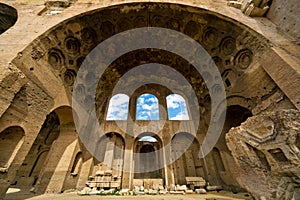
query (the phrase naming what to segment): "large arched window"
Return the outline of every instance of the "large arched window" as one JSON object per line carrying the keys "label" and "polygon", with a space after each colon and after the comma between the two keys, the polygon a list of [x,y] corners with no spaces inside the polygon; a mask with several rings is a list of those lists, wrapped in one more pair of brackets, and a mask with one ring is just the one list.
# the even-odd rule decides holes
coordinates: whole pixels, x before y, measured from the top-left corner
{"label": "large arched window", "polygon": [[137,100],[136,119],[137,120],[159,120],[159,112],[158,99],[153,94],[149,94],[148,93],[141,95]]}
{"label": "large arched window", "polygon": [[127,95],[123,94],[115,94],[110,100],[108,109],[107,114],[106,120],[127,120],[128,112],[129,97]]}
{"label": "large arched window", "polygon": [[185,100],[181,95],[175,94],[171,94],[169,95],[168,95],[166,99],[167,99],[168,117],[169,120],[189,120],[189,117]]}

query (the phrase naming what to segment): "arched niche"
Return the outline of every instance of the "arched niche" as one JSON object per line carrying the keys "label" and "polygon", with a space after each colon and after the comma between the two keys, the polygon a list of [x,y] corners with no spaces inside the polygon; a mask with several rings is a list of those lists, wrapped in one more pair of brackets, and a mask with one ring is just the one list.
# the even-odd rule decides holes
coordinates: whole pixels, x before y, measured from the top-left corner
{"label": "arched niche", "polygon": [[[228,131],[233,127],[239,126],[250,117],[253,115],[249,109],[237,104],[228,106],[226,112],[222,113],[221,117],[225,117],[225,120],[222,132],[219,138],[217,143],[210,153],[204,158],[205,162],[205,167],[210,170],[207,170],[207,180],[212,184],[217,185],[221,185],[225,188],[229,186],[234,188],[239,189],[240,187],[235,178],[235,170],[236,166],[233,158],[227,146],[226,142],[225,137]],[[242,101],[242,98],[238,99]]]}
{"label": "arched niche", "polygon": [[134,150],[134,179],[163,179],[164,176],[163,171],[161,168],[163,161],[162,150],[161,152],[162,146],[162,142],[160,138],[156,135],[152,133],[142,133],[135,139],[133,152]]}
{"label": "arched niche", "polygon": [[7,5],[3,3],[0,3],[0,34],[1,34],[13,26],[16,22],[18,18],[18,14],[16,9],[11,6]]}
{"label": "arched niche", "polygon": [[216,145],[220,151],[225,150],[228,152],[230,151],[227,148],[225,138],[226,133],[233,127],[237,127],[237,126],[241,125],[241,123],[247,120],[247,118],[251,117],[252,116],[252,112],[248,109],[240,105],[231,105],[227,107],[226,111],[223,112],[221,116],[221,117],[225,117],[225,120],[223,128],[222,133]]}
{"label": "arched niche", "polygon": [[75,157],[70,173],[74,176],[78,175],[78,174],[80,171],[81,166],[83,161],[82,152],[78,152]]}
{"label": "arched niche", "polygon": [[94,153],[94,166],[92,171],[90,175],[93,176],[95,175],[97,171],[101,171],[112,170],[113,176],[118,176],[116,177],[120,178],[122,177],[122,173],[124,162],[124,154],[125,142],[124,138],[118,133],[112,132],[104,135],[100,138],[97,144],[97,147]]}
{"label": "arched niche", "polygon": [[229,129],[224,132],[227,132],[230,128],[238,126],[243,122],[247,120],[247,118],[251,117],[252,115],[251,111],[248,109],[239,105],[232,105],[228,107],[226,113],[226,118],[224,128],[225,128]]}
{"label": "arched niche", "polygon": [[17,126],[13,126],[7,128],[0,133],[0,169],[2,169],[5,171],[7,170],[13,161],[24,140],[24,135],[25,135],[24,131],[21,127]]}
{"label": "arched niche", "polygon": [[28,186],[32,186],[36,185],[39,176],[42,169],[46,163],[51,147],[53,143],[58,137],[60,132],[59,131],[60,122],[58,116],[55,112],[51,112],[51,113],[47,115],[45,120],[38,134],[22,164],[22,165],[18,171],[15,180],[17,183],[18,187],[23,188],[27,188]]}
{"label": "arched niche", "polygon": [[205,170],[203,166],[203,160],[198,158],[200,147],[198,140],[191,134],[186,132],[179,132],[181,133],[176,133],[173,137],[171,141],[171,150],[173,165],[173,170],[175,178],[175,184],[186,184],[186,177],[191,177],[200,176],[205,177]]}

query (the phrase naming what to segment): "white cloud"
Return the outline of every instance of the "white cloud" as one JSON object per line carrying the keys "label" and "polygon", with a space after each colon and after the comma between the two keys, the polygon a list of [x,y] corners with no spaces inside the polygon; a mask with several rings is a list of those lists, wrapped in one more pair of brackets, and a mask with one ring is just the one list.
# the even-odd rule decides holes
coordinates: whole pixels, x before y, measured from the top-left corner
{"label": "white cloud", "polygon": [[183,97],[177,94],[172,94],[167,97],[167,103],[169,120],[189,120],[189,118],[186,103]]}
{"label": "white cloud", "polygon": [[167,104],[168,108],[172,108],[174,109],[178,108],[182,105],[186,106],[186,105],[185,101],[183,97],[177,94],[172,94],[168,96],[167,97]]}
{"label": "white cloud", "polygon": [[107,114],[106,120],[127,120],[128,110],[129,97],[127,95],[123,94],[118,94],[116,95],[115,95],[110,99],[109,106]]}
{"label": "white cloud", "polygon": [[153,142],[157,142],[157,140],[153,137],[149,136],[145,136],[140,139],[138,140],[141,141]]}
{"label": "white cloud", "polygon": [[145,101],[145,98],[141,96],[138,98],[137,105],[139,106],[143,105]]}
{"label": "white cloud", "polygon": [[137,118],[139,120],[149,120],[149,115],[138,115]]}
{"label": "white cloud", "polygon": [[189,117],[187,112],[180,112],[175,116],[170,118],[170,120],[189,120]]}
{"label": "white cloud", "polygon": [[152,97],[148,99],[146,99],[146,102],[158,103],[158,99],[153,97]]}
{"label": "white cloud", "polygon": [[137,101],[137,111],[136,116],[137,120],[157,120],[159,117],[159,113],[158,100],[154,95],[150,94],[144,94],[140,96]]}
{"label": "white cloud", "polygon": [[144,104],[140,107],[144,110],[148,110],[152,112],[153,114],[153,112],[157,112],[158,110],[158,104],[154,104],[150,105],[146,104]]}

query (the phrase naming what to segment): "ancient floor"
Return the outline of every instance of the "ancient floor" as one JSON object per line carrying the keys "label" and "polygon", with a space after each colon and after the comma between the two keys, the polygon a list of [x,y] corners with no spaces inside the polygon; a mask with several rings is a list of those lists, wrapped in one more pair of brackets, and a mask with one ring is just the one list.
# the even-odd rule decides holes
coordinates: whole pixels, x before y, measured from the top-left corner
{"label": "ancient floor", "polygon": [[251,200],[253,199],[244,193],[234,194],[230,192],[220,191],[222,192],[211,192],[207,194],[203,195],[196,194],[176,195],[153,195],[131,196],[101,196],[97,195],[79,196],[75,192],[71,193],[55,194],[47,194],[36,196],[29,192],[25,192],[20,190],[16,188],[10,188],[6,196],[5,200],[22,200],[26,199],[31,200],[84,200],[139,200],[143,197],[143,200]]}

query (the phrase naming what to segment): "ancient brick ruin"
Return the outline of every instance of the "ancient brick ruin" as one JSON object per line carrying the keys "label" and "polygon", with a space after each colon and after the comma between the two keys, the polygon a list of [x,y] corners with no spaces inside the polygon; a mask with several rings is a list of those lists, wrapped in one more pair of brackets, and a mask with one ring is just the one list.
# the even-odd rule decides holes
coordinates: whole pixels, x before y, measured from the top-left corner
{"label": "ancient brick ruin", "polygon": [[[150,2],[142,0],[137,1],[47,0],[4,0],[0,5],[0,168],[0,199],[4,199],[8,188],[17,187],[35,194],[54,193],[75,190],[89,193],[108,192],[117,190],[125,194],[164,193],[204,193],[211,190],[247,191],[256,199],[298,199],[300,195],[300,39],[299,0],[281,1],[252,1],[200,0],[160,1]],[[140,48],[124,53],[113,60],[102,73],[100,80],[96,79],[98,66],[108,64],[96,62],[92,55],[98,47],[110,38],[122,32],[146,27],[172,30],[165,40],[151,41],[156,45],[179,45],[182,38],[176,36],[175,32],[186,35],[202,47],[210,59],[201,60],[201,74],[196,68],[193,62],[186,59],[181,55],[199,55],[191,50],[192,45],[183,45],[180,55],[166,49],[150,47]],[[80,106],[91,102],[95,109],[95,117],[104,135],[81,136],[75,122],[85,124],[85,130],[89,130],[88,112],[81,112],[73,107],[76,102]],[[217,122],[224,118],[224,124],[216,143],[205,157],[201,157],[203,144],[212,121]],[[149,119],[138,118],[139,97],[151,94],[158,104],[156,117]],[[109,105],[119,95],[126,99],[126,118],[114,120],[109,118]],[[175,94],[185,103],[186,118],[170,118],[168,99]],[[214,106],[211,94],[218,96],[224,88],[226,112]],[[107,57],[118,53],[123,43],[107,45]],[[220,78],[209,71],[215,66],[219,70]],[[169,44],[169,38],[177,40],[179,44]],[[91,95],[91,86],[95,87],[96,93]],[[89,140],[96,146],[86,145]],[[133,84],[137,89],[129,91]],[[78,101],[72,101],[75,93]],[[134,70],[135,75],[129,75]]]}

